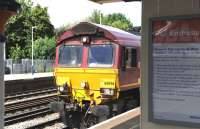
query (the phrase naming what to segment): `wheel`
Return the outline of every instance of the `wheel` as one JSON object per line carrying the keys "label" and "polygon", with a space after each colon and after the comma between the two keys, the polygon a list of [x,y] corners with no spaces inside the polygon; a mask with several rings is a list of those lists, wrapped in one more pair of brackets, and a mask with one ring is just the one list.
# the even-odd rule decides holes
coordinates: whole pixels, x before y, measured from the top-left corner
{"label": "wheel", "polygon": [[87,116],[82,119],[81,125],[81,129],[86,129],[97,124],[98,122],[99,124],[99,121],[98,117],[91,114],[88,114]]}
{"label": "wheel", "polygon": [[[68,114],[64,111],[63,111],[61,112],[60,113],[60,118],[63,124],[66,125],[69,129],[73,128],[72,127],[72,115]],[[70,128],[70,127],[71,127],[72,128]]]}
{"label": "wheel", "polygon": [[135,100],[127,100],[126,106],[125,110],[126,108],[127,111],[135,108],[139,106],[139,103],[137,99],[133,99]]}
{"label": "wheel", "polygon": [[62,121],[67,127],[69,129],[74,129],[75,128],[80,129],[81,116],[80,112],[70,111],[71,112],[62,111],[64,112],[60,112],[60,117]]}

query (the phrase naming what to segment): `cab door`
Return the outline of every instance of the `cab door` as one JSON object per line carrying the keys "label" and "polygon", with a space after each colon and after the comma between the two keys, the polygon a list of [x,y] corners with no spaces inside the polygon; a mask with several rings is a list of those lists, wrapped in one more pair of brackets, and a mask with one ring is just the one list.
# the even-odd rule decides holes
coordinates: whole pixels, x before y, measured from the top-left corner
{"label": "cab door", "polygon": [[139,87],[139,83],[140,71],[138,65],[138,52],[137,50],[139,49],[132,47],[122,47],[121,50],[121,58],[120,75],[120,89],[121,91],[137,88]]}

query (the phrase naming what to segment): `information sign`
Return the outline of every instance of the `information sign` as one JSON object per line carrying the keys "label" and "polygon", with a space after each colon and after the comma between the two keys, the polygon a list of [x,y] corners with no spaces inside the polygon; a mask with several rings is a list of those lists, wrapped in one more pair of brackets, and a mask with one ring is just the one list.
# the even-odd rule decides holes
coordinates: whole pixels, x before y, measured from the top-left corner
{"label": "information sign", "polygon": [[181,16],[175,17],[153,18],[150,20],[151,26],[150,37],[150,69],[149,73],[150,86],[149,90],[150,98],[150,120],[154,122],[185,125],[196,126],[200,126],[200,16]]}

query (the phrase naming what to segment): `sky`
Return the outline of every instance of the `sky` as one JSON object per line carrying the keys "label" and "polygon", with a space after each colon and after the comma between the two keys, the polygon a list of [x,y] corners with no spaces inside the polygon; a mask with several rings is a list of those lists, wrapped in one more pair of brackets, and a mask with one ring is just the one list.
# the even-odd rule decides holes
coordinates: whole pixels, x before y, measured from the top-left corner
{"label": "sky", "polygon": [[133,24],[133,26],[140,26],[141,24],[141,2],[129,2],[127,3],[123,2],[119,2],[103,4],[102,5],[92,2],[88,0],[33,0],[31,1],[35,4],[34,5],[40,4],[43,7],[48,7],[48,11],[50,18],[51,21],[55,28],[57,28],[67,24],[68,23],[78,22],[82,21],[86,18],[91,15],[92,12],[96,9],[101,10],[101,11],[103,14],[120,13],[124,14],[126,17],[130,19]]}

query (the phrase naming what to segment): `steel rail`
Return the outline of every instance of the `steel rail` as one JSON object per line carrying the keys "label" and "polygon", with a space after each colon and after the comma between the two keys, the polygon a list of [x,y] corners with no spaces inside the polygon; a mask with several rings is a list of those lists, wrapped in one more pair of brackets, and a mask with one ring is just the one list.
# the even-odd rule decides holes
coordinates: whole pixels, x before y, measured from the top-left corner
{"label": "steel rail", "polygon": [[56,93],[57,89],[46,89],[44,90],[40,91],[42,90],[38,91],[34,91],[26,93],[22,93],[15,95],[5,97],[5,101],[16,100],[14,99],[19,99],[27,97],[37,96],[43,94]]}
{"label": "steel rail", "polygon": [[38,97],[27,99],[17,101],[11,102],[6,103],[5,106],[5,112],[6,114],[11,112],[15,112],[20,110],[24,110],[30,108],[32,108],[48,104],[48,103],[57,99],[57,98],[56,94],[49,94],[51,95],[46,95]]}
{"label": "steel rail", "polygon": [[5,124],[6,126],[9,125],[19,122],[25,121],[36,117],[46,115],[52,113],[52,111],[50,111],[48,107],[44,107],[46,108],[42,108],[34,110],[31,111],[18,114],[16,114],[12,116],[5,117]]}

